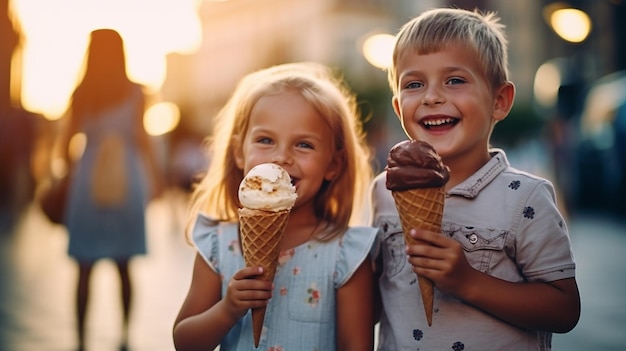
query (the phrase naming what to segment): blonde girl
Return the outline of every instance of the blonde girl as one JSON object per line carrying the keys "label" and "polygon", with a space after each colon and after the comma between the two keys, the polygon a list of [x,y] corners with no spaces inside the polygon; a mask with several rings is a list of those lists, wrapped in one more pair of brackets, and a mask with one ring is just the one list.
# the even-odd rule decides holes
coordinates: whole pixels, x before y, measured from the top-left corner
{"label": "blonde girl", "polygon": [[[310,63],[294,63],[275,66],[244,77],[219,115],[210,148],[212,163],[193,193],[188,232],[197,252],[190,289],[174,324],[174,342],[178,350],[210,350],[219,345],[221,350],[249,350],[254,347],[249,309],[268,305],[259,348],[265,350],[369,350],[373,349],[372,272],[367,256],[376,233],[374,228],[353,226],[363,212],[363,200],[372,177],[368,151],[357,112],[355,97],[327,66]],[[237,221],[238,187],[246,172],[256,165],[269,162],[278,164],[288,171],[299,195],[286,227],[278,269],[273,283],[260,280],[261,267],[246,267],[241,252]]]}

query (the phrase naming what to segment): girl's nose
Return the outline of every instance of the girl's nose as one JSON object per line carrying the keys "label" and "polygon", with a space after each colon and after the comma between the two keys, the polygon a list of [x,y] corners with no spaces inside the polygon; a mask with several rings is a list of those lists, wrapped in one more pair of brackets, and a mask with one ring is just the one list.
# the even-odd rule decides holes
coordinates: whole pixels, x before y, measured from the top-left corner
{"label": "girl's nose", "polygon": [[272,157],[272,163],[274,163],[280,165],[286,164],[290,164],[293,162],[293,158],[288,152],[284,151],[277,151]]}

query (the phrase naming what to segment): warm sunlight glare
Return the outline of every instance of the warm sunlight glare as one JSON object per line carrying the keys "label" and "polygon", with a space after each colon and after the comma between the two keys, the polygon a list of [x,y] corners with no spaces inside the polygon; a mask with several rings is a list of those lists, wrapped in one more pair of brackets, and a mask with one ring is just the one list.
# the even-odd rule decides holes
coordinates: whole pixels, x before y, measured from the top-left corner
{"label": "warm sunlight glare", "polygon": [[176,104],[169,102],[162,102],[153,105],[148,108],[144,116],[144,127],[148,134],[155,136],[163,135],[175,129],[178,125],[180,121],[180,113]]}
{"label": "warm sunlight glare", "polygon": [[385,69],[391,64],[392,53],[395,37],[389,34],[377,34],[366,38],[363,44],[362,50],[365,57],[368,62],[375,67]]}
{"label": "warm sunlight glare", "polygon": [[61,0],[57,1],[37,0],[13,0],[12,6],[19,20],[23,32],[23,65],[21,101],[26,109],[42,114],[52,120],[60,118],[67,108],[70,96],[81,74],[90,31],[100,28],[112,28],[120,32],[125,42],[128,74],[131,79],[146,86],[149,92],[155,92],[159,90],[166,76],[166,55],[170,53],[192,54],[198,47],[201,40],[201,25],[197,12],[198,0]]}

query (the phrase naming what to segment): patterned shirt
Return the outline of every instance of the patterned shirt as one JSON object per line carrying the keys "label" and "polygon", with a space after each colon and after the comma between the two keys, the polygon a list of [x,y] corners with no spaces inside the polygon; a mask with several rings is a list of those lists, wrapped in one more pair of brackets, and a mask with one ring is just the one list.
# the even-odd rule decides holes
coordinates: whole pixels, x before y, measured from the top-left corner
{"label": "patterned shirt", "polygon": [[[556,204],[554,188],[549,181],[512,168],[502,150],[493,149],[490,161],[468,179],[447,192],[442,223],[442,233],[458,241],[463,246],[467,259],[473,268],[490,275],[511,282],[549,282],[576,276],[568,231]],[[502,321],[435,288],[434,311],[432,325],[428,327],[415,274],[407,260],[401,226],[392,196],[385,186],[385,172],[374,180],[372,191],[374,225],[382,228],[372,250],[373,259],[381,263],[379,284],[383,305],[383,312],[380,323],[379,350],[550,350],[552,333],[524,330]]]}
{"label": "patterned shirt", "polygon": [[[280,253],[279,262],[274,281],[274,291],[266,312],[258,350],[277,351],[331,351],[336,349],[336,291],[348,281],[363,261],[367,259],[377,232],[377,228],[367,227],[351,227],[342,235],[327,242],[321,242],[312,240]],[[237,271],[245,266],[240,243],[237,223],[217,223],[204,216],[199,215],[192,234],[193,241],[199,253],[211,268],[222,277],[222,295],[225,295],[230,277]],[[249,310],[245,317],[239,320],[224,338],[220,346],[220,351],[243,350],[254,350],[251,313]]]}

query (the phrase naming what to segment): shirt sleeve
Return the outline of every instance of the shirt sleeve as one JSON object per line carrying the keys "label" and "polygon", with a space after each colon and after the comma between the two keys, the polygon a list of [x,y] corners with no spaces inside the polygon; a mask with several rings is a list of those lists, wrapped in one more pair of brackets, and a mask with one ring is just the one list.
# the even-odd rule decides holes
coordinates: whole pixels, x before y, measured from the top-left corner
{"label": "shirt sleeve", "polygon": [[339,249],[335,271],[335,275],[334,279],[336,289],[345,284],[352,276],[357,269],[368,256],[375,237],[377,236],[378,229],[370,227],[352,227],[347,230],[339,241]]}
{"label": "shirt sleeve", "polygon": [[567,226],[556,204],[555,193],[552,184],[547,181],[543,181],[538,183],[534,190],[530,194],[521,214],[519,233],[517,240],[517,258],[518,266],[529,281],[538,281],[547,282],[575,277],[575,265]]}
{"label": "shirt sleeve", "polygon": [[217,273],[220,273],[219,264],[219,253],[218,230],[219,229],[218,222],[204,215],[200,214],[197,217],[192,233],[192,241],[198,252],[208,265],[212,269]]}

